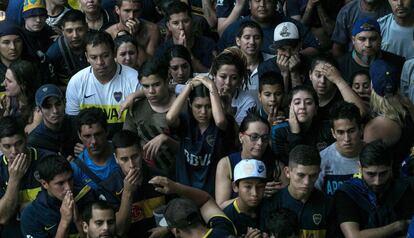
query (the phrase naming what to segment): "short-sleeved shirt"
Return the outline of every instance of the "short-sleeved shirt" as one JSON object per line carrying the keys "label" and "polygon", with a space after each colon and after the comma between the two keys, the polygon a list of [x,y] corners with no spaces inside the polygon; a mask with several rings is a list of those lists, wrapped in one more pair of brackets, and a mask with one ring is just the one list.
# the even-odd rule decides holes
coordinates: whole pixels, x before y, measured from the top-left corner
{"label": "short-sleeved shirt", "polygon": [[29,134],[27,140],[29,145],[38,148],[56,153],[61,153],[65,158],[70,155],[73,155],[73,150],[77,140],[77,135],[76,130],[68,117],[65,117],[62,123],[60,130],[56,131],[52,130],[45,125],[43,121]]}
{"label": "short-sleeved shirt", "polygon": [[[34,200],[41,189],[41,185],[39,181],[37,181],[34,175],[38,162],[49,154],[52,154],[45,151],[29,147],[28,149],[29,153],[28,154],[31,159],[30,165],[26,173],[21,180],[19,192],[19,200],[18,205],[19,209],[28,203]],[[7,189],[9,177],[8,166],[8,160],[3,154],[0,158],[0,199],[5,195]],[[20,224],[16,218],[21,216],[19,211],[16,217],[7,224],[0,228],[0,237],[9,237],[20,236],[21,232],[19,228]]]}
{"label": "short-sleeved shirt", "polygon": [[349,52],[352,48],[352,42],[351,40],[353,24],[357,21],[366,17],[370,17],[374,19],[377,19],[390,13],[391,11],[390,7],[387,1],[378,1],[378,7],[375,11],[371,12],[363,11],[361,8],[361,0],[355,0],[348,3],[341,9],[337,16],[336,21],[335,27],[331,38],[333,42],[344,45]]}
{"label": "short-sleeved shirt", "polygon": [[336,147],[336,143],[333,143],[328,147],[320,152],[321,160],[321,171],[319,175],[318,179],[315,184],[315,187],[324,192],[328,196],[333,196],[335,192],[344,182],[351,178],[354,174],[358,172],[358,166],[359,156],[351,158],[346,157],[340,154]]}
{"label": "short-sleeved shirt", "polygon": [[[339,68],[344,79],[350,86],[352,83],[352,75],[357,72],[360,71],[368,71],[369,73],[369,67],[365,67],[360,65],[356,62],[352,56],[353,52],[349,52],[344,55],[338,59],[338,62]],[[405,61],[403,57],[388,52],[382,51],[381,50],[380,56],[379,58],[391,64],[397,68],[398,72],[401,72],[403,65]]]}
{"label": "short-sleeved shirt", "polygon": [[[203,36],[195,36],[193,48],[192,46],[191,51],[195,58],[197,58],[202,64],[204,66],[209,68],[211,65],[214,57],[213,53],[216,49],[216,45],[214,41],[211,39],[207,37]],[[156,58],[160,59],[164,57],[165,53],[169,49],[174,45],[173,39],[169,39],[166,41],[158,47],[155,53],[154,58]]]}
{"label": "short-sleeved shirt", "polygon": [[[274,30],[276,26],[280,23],[285,22],[293,22],[297,26],[301,37],[302,35],[303,48],[313,47],[318,49],[320,46],[318,41],[310,30],[310,29],[305,26],[298,21],[284,16],[280,13],[276,13],[273,19],[274,19],[273,23],[266,27],[262,28],[264,34],[262,47],[261,51],[268,54],[275,54],[275,52],[268,47],[273,43],[274,37]],[[218,48],[219,52],[223,51],[227,47],[236,46],[236,37],[239,29],[242,23],[246,21],[252,20],[250,15],[234,22],[228,26],[224,32],[219,40],[218,44]]]}
{"label": "short-sleeved shirt", "polygon": [[260,208],[256,209],[257,210],[256,214],[257,216],[256,217],[252,217],[240,211],[239,207],[237,203],[237,200],[234,200],[233,203],[229,204],[223,211],[226,215],[233,223],[237,229],[237,233],[239,236],[247,233],[247,229],[248,227],[260,229],[259,223],[260,221]]}
{"label": "short-sleeved shirt", "polygon": [[[136,237],[138,233],[140,237],[149,237],[148,230],[156,226],[153,214],[153,210],[158,207],[166,204],[167,200],[166,196],[155,191],[153,186],[147,182],[152,178],[148,175],[151,174],[145,164],[142,170],[143,172],[143,180],[133,195],[131,213],[131,225],[128,233],[128,237]],[[124,188],[124,180],[125,176],[119,167],[102,183],[108,190],[117,196],[120,202],[122,197],[122,193]],[[119,210],[120,203],[116,203],[115,205]]]}
{"label": "short-sleeved shirt", "polygon": [[224,216],[213,216],[208,222],[207,224],[208,230],[204,236],[201,238],[220,238],[227,237],[231,235],[236,235],[236,229],[230,219]]}
{"label": "short-sleeved shirt", "polygon": [[234,118],[238,125],[240,125],[243,120],[247,115],[249,110],[257,106],[257,103],[255,99],[249,91],[246,91],[238,89],[232,99],[231,108],[232,106]]}
{"label": "short-sleeved shirt", "polygon": [[330,123],[327,121],[321,121],[315,118],[307,131],[302,131],[298,134],[290,132],[290,127],[288,122],[280,123],[271,127],[271,137],[272,149],[278,159],[280,159],[284,164],[288,164],[288,156],[290,151],[297,145],[302,144],[314,146],[320,151],[324,149],[334,142],[336,142],[332,136]]}
{"label": "short-sleeved shirt", "polygon": [[93,107],[101,108],[107,116],[109,140],[115,132],[122,128],[122,124],[125,120],[126,111],[119,119],[119,113],[120,105],[126,98],[130,94],[136,91],[139,86],[138,77],[138,72],[128,66],[117,64],[115,75],[109,82],[102,84],[95,76],[91,66],[88,67],[82,70],[73,76],[69,82],[66,92],[66,114],[74,116],[78,114],[81,109]]}
{"label": "short-sleeved shirt", "polygon": [[407,59],[414,57],[413,34],[414,26],[405,27],[407,26],[401,26],[396,22],[393,14],[389,14],[383,17],[382,17],[377,20],[380,26],[381,32],[381,39],[382,37],[381,46],[381,50],[389,52],[401,56]]}
{"label": "short-sleeved shirt", "polygon": [[336,91],[334,96],[327,104],[323,106],[319,106],[317,110],[317,114],[319,119],[322,120],[330,120],[330,111],[331,109],[336,103],[344,101],[343,97],[337,86],[334,86]]}
{"label": "short-sleeved shirt", "polygon": [[217,164],[219,160],[234,149],[234,138],[232,137],[230,132],[234,125],[229,119],[226,132],[218,128],[212,120],[207,129],[202,133],[201,133],[196,121],[189,113],[182,113],[179,117],[181,125],[173,130],[181,140],[179,153],[177,153],[176,162],[176,178],[177,182],[204,190],[212,195],[214,194],[215,178]]}
{"label": "short-sleeved shirt", "polygon": [[401,94],[407,97],[414,103],[414,59],[410,59],[412,60],[407,60],[404,64],[401,77],[401,81],[400,86]]}
{"label": "short-sleeved shirt", "polygon": [[263,200],[260,223],[261,228],[267,227],[266,218],[270,216],[267,214],[281,208],[289,209],[297,215],[300,231],[302,235],[301,237],[305,237],[324,238],[327,231],[329,218],[329,213],[331,208],[329,199],[320,191],[316,189],[313,190],[308,200],[304,203],[292,197],[289,192],[287,187],[285,187],[270,198]]}
{"label": "short-sleeved shirt", "polygon": [[[115,171],[119,168],[118,164],[117,164],[113,153],[111,153],[107,160],[105,164],[101,166],[95,164],[88,154],[87,149],[84,149],[77,159],[80,159],[96,176],[102,180],[106,179]],[[80,190],[87,185],[96,191],[98,186],[80,167],[78,167],[76,163],[72,161],[71,164],[73,171],[73,176],[74,186],[79,190]]]}
{"label": "short-sleeved shirt", "polygon": [[[144,98],[137,101],[133,104],[132,108],[128,111],[125,122],[123,126],[123,129],[129,130],[137,134],[141,138],[140,142],[140,146],[142,147],[151,140],[155,137],[163,133],[170,136],[170,132],[166,120],[166,113],[159,113],[154,111],[151,107],[147,99]],[[166,176],[171,175],[175,173],[175,171],[172,173],[174,169],[175,159],[175,155],[174,151],[166,145],[162,145],[154,159],[151,159],[151,161],[146,161],[149,166],[154,166],[164,172]]]}
{"label": "short-sleeved shirt", "polygon": [[[360,230],[379,227],[387,225],[395,221],[410,219],[414,213],[414,206],[412,202],[414,198],[413,181],[409,182],[412,178],[407,179],[392,181],[387,189],[380,198],[376,196],[376,199],[369,199],[370,200],[376,200],[377,208],[384,211],[384,208],[388,207],[387,212],[382,214],[382,216],[373,216],[377,219],[370,219],[370,214],[367,212],[369,208],[366,202],[362,202],[363,199],[368,200],[368,198],[363,198],[352,196],[343,190],[344,186],[348,186],[355,187],[355,185],[350,185],[349,180],[335,193],[334,200],[336,219],[338,226],[342,223],[347,222],[355,222],[359,224]],[[359,193],[361,197],[366,197],[368,193],[362,189],[355,188],[353,191]],[[342,232],[338,232],[335,237],[343,237]],[[373,212],[378,210],[371,208]]]}

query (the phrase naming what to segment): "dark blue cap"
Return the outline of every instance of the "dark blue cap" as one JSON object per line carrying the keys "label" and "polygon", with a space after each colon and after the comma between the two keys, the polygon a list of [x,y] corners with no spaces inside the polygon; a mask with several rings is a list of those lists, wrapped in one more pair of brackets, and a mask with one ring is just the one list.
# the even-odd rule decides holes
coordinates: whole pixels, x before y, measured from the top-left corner
{"label": "dark blue cap", "polygon": [[355,36],[361,32],[366,31],[375,31],[381,34],[380,29],[380,27],[378,23],[375,19],[367,17],[360,19],[354,23],[352,30],[352,36]]}
{"label": "dark blue cap", "polygon": [[62,93],[61,91],[56,85],[52,84],[44,84],[46,85],[42,85],[36,92],[35,97],[35,101],[37,106],[41,107],[44,102],[48,97],[52,97],[52,96],[62,99],[64,98]]}
{"label": "dark blue cap", "polygon": [[397,69],[393,66],[383,60],[380,59],[373,62],[370,67],[370,76],[372,84],[374,90],[379,96],[392,95],[396,93],[398,88],[398,82]]}
{"label": "dark blue cap", "polygon": [[12,22],[7,20],[5,21],[0,21],[0,37],[2,36],[13,35],[17,35],[22,36],[22,31],[20,27]]}

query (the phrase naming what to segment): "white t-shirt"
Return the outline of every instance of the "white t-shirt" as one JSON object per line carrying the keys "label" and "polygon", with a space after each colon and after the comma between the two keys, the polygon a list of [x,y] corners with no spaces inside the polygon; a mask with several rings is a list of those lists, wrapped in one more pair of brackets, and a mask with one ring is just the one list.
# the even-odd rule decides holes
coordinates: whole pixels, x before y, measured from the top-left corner
{"label": "white t-shirt", "polygon": [[402,95],[408,97],[414,104],[414,57],[413,59],[407,60],[404,64],[402,71],[401,77],[400,88],[400,92]]}
{"label": "white t-shirt", "polygon": [[257,105],[255,98],[252,96],[250,92],[241,90],[239,89],[234,95],[232,100],[231,105],[233,109],[234,117],[238,125],[240,125],[242,121],[246,116],[249,109],[253,107],[256,107]]}
{"label": "white t-shirt", "polygon": [[123,102],[130,93],[135,92],[139,86],[138,73],[136,70],[124,65],[117,64],[117,68],[116,73],[110,81],[104,84],[97,80],[93,73],[91,65],[88,67],[80,71],[71,78],[68,84],[66,95],[66,114],[71,115],[77,115],[81,109],[93,107],[102,108],[106,115],[108,123],[121,123],[125,121],[126,111],[120,119],[118,119],[118,114],[121,102]]}
{"label": "white t-shirt", "polygon": [[381,49],[388,52],[404,57],[407,59],[414,57],[413,34],[414,26],[410,27],[404,27],[397,24],[394,18],[393,14],[389,14],[383,17],[382,17],[377,20],[380,26],[382,39],[381,45]]}
{"label": "white t-shirt", "polygon": [[316,188],[322,191],[326,194],[331,196],[338,188],[342,183],[350,178],[352,178],[353,174],[358,173],[358,166],[359,156],[351,158],[345,157],[340,154],[336,148],[336,142],[335,142],[320,152],[321,160],[321,171],[315,185]]}

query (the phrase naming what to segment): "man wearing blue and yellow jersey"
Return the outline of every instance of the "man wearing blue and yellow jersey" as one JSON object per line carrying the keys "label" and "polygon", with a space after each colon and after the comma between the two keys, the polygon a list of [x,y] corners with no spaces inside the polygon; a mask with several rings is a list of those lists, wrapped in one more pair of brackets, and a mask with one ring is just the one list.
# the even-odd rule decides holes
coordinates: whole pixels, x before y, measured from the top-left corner
{"label": "man wearing blue and yellow jersey", "polygon": [[155,190],[167,194],[172,194],[174,193],[184,198],[176,198],[168,203],[164,213],[164,217],[160,222],[159,226],[166,227],[175,237],[186,238],[198,237],[209,238],[221,238],[236,235],[237,231],[230,219],[226,216],[216,203],[214,199],[206,192],[202,190],[184,185],[173,181],[165,177],[157,176],[150,180],[149,183],[155,186]]}
{"label": "man wearing blue and yellow jersey", "polygon": [[[114,157],[112,148],[107,139],[107,126],[106,117],[103,111],[98,108],[89,108],[81,110],[78,116],[77,125],[79,137],[83,144],[84,148],[77,158],[72,161],[74,188],[80,190],[87,186],[91,188],[95,191],[101,190],[100,182],[108,178],[118,167]],[[107,197],[104,193],[102,196]],[[103,199],[101,200],[107,200],[107,198]]]}
{"label": "man wearing blue and yellow jersey", "polygon": [[116,161],[120,168],[113,172],[109,178],[105,180],[103,185],[119,199],[110,202],[114,203],[118,210],[116,217],[117,234],[120,236],[126,232],[128,237],[135,237],[137,233],[142,237],[150,237],[149,231],[156,226],[153,215],[154,209],[165,204],[166,200],[166,196],[155,191],[153,186],[148,183],[150,178],[149,169],[143,161],[143,151],[139,144],[139,137],[134,133],[127,130],[121,130],[114,135],[112,142],[114,148]]}
{"label": "man wearing blue and yellow jersey", "polygon": [[272,213],[280,208],[285,208],[294,212],[298,217],[300,232],[300,237],[305,237],[322,238],[326,237],[328,225],[328,216],[330,208],[330,203],[327,197],[320,191],[313,187],[319,175],[321,158],[317,149],[311,146],[305,145],[297,145],[290,153],[288,166],[284,168],[286,176],[289,180],[289,185],[278,192],[270,198],[263,200],[263,204],[261,212],[261,228],[268,227],[268,222]]}
{"label": "man wearing blue and yellow jersey", "polygon": [[33,201],[40,190],[40,184],[35,178],[33,173],[36,165],[46,154],[45,152],[37,149],[26,146],[26,137],[24,131],[23,126],[18,124],[14,118],[6,117],[0,119],[0,150],[2,153],[0,160],[0,237],[21,237],[18,220],[15,218],[19,217],[20,211],[29,202]]}
{"label": "man wearing blue and yellow jersey", "polygon": [[139,84],[137,71],[127,66],[119,64],[115,62],[114,43],[110,35],[104,32],[88,32],[86,36],[86,56],[90,66],[80,71],[71,78],[68,84],[66,94],[66,114],[73,116],[79,114],[80,110],[85,108],[94,107],[100,108],[105,112],[108,125],[109,140],[114,133],[122,128],[122,124],[125,120],[125,114],[119,117],[120,106],[121,102],[125,100],[127,96],[138,88]]}
{"label": "man wearing blue and yellow jersey", "polygon": [[230,218],[236,227],[238,235],[253,236],[254,233],[259,234],[260,232],[259,228],[260,214],[260,205],[263,198],[266,184],[266,169],[265,165],[262,161],[253,159],[243,159],[234,167],[234,174],[233,191],[239,194],[237,198],[222,211]]}
{"label": "man wearing blue and yellow jersey", "polygon": [[393,172],[393,164],[396,160],[392,150],[384,143],[380,139],[365,145],[359,155],[360,173],[360,178],[355,177],[345,182],[336,192],[334,196],[335,219],[336,223],[335,226],[338,230],[332,237],[406,237],[407,233],[407,229],[414,212],[414,177],[400,178],[395,178]]}
{"label": "man wearing blue and yellow jersey", "polygon": [[35,200],[31,203],[22,211],[21,220],[21,230],[25,238],[48,238],[50,237],[59,238],[67,237],[65,238],[79,237],[83,232],[81,219],[77,208],[80,202],[87,202],[85,194],[81,193],[76,193],[73,188],[73,173],[69,162],[64,158],[58,155],[53,155],[47,157],[40,161],[36,168],[36,177],[40,182],[42,186],[42,190],[38,194]]}

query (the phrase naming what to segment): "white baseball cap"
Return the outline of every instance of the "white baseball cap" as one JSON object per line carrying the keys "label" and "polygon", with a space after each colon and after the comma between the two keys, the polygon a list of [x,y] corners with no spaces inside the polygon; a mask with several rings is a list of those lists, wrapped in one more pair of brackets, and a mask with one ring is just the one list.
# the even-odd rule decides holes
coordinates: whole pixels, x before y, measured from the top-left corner
{"label": "white baseball cap", "polygon": [[264,163],[262,161],[254,159],[243,159],[235,166],[234,171],[234,182],[235,182],[242,179],[253,178],[266,179],[266,167]]}
{"label": "white baseball cap", "polygon": [[274,50],[284,45],[296,45],[300,42],[300,37],[299,32],[297,27],[294,23],[290,22],[283,22],[276,26],[276,27],[274,31],[274,43],[269,47],[273,50]]}

